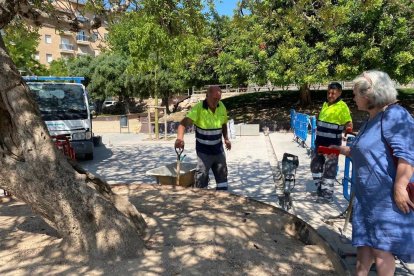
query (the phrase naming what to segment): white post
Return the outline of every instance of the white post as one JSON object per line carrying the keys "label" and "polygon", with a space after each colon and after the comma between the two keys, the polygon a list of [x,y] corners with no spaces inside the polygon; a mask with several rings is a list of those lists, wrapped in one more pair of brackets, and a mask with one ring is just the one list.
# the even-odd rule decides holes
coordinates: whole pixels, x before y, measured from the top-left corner
{"label": "white post", "polygon": [[164,107],[164,122],[165,130],[164,139],[167,140],[167,120],[166,107]]}
{"label": "white post", "polygon": [[152,139],[151,130],[151,119],[150,112],[150,108],[148,105],[148,129],[149,139]]}

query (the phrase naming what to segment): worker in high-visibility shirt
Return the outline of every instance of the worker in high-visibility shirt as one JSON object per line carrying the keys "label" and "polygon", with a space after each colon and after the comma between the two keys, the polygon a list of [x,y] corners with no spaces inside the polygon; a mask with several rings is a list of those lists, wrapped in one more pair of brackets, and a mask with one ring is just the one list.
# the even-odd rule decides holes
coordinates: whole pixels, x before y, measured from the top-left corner
{"label": "worker in high-visibility shirt", "polygon": [[342,86],[338,82],[334,82],[328,85],[327,100],[323,105],[317,119],[317,125],[315,145],[315,150],[312,154],[312,158],[310,167],[317,190],[318,197],[330,201],[333,199],[334,185],[337,172],[338,160],[338,156],[333,155],[325,156],[317,153],[318,146],[324,146],[328,147],[332,145],[340,146],[342,143],[342,134],[345,129],[352,130],[352,120],[349,108],[345,102],[340,98],[342,91]]}
{"label": "worker in high-visibility shirt", "polygon": [[195,177],[195,187],[202,188],[207,188],[209,179],[209,171],[212,169],[216,182],[217,190],[228,190],[226,158],[223,147],[223,139],[227,150],[231,150],[231,143],[228,138],[227,123],[227,111],[224,105],[221,101],[221,89],[217,86],[208,86],[206,97],[204,101],[197,103],[180,123],[177,130],[177,138],[175,142],[175,148],[184,148],[184,140],[183,140],[185,129],[193,124],[196,126],[195,134],[196,138],[197,167]]}

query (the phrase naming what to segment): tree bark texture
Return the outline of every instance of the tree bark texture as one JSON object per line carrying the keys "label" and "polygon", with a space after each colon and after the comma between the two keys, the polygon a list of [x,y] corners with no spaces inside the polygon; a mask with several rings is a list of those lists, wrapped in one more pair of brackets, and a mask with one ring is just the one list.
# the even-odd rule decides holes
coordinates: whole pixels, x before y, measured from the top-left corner
{"label": "tree bark texture", "polygon": [[73,250],[91,257],[122,257],[135,256],[142,252],[144,245],[142,237],[146,224],[141,215],[127,199],[115,195],[107,184],[84,171],[75,163],[71,164],[63,154],[57,150],[49,135],[45,124],[41,118],[35,101],[9,56],[5,48],[3,40],[0,35],[0,187],[6,190],[19,199],[31,206],[33,210],[61,234],[63,249]]}
{"label": "tree bark texture", "polygon": [[311,103],[311,95],[310,88],[309,84],[304,84],[300,86],[300,105],[303,107],[309,106]]}

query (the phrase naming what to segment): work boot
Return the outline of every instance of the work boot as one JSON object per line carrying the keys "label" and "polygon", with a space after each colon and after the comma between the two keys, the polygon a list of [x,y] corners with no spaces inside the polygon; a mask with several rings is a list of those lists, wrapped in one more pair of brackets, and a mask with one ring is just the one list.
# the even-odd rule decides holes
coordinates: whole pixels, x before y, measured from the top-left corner
{"label": "work boot", "polygon": [[316,201],[318,203],[332,203],[333,201],[333,192],[332,194],[329,190],[323,189],[322,188],[320,193],[318,193],[318,197]]}
{"label": "work boot", "polygon": [[312,173],[312,177],[315,185],[317,187],[319,186],[321,181],[322,181],[322,173]]}
{"label": "work boot", "polygon": [[315,186],[317,190],[316,189],[316,193],[319,197],[321,194],[321,188],[322,174],[320,173],[312,173],[313,181]]}
{"label": "work boot", "polygon": [[324,202],[328,202],[328,203],[333,201],[334,185],[334,179],[327,179],[323,178],[320,187],[320,189],[318,189],[318,197],[319,201]]}
{"label": "work boot", "polygon": [[317,186],[317,193],[318,197],[322,197],[322,189],[320,181],[319,183],[315,184],[317,183],[314,184]]}
{"label": "work boot", "polygon": [[227,182],[223,182],[221,183],[217,183],[216,190],[219,191],[227,191],[228,189],[228,184]]}

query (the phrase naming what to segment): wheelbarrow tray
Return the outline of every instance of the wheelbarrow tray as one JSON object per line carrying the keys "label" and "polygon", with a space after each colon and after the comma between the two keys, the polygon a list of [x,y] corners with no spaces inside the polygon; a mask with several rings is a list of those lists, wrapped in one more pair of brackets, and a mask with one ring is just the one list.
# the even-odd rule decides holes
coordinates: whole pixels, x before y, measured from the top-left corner
{"label": "wheelbarrow tray", "polygon": [[[175,162],[156,168],[152,169],[146,172],[146,175],[152,176],[156,178],[158,184],[165,185],[176,185],[177,172],[176,171],[177,167],[177,163]],[[197,164],[187,163],[180,163],[180,171],[179,186],[188,187],[194,185],[194,180],[196,168]]]}

